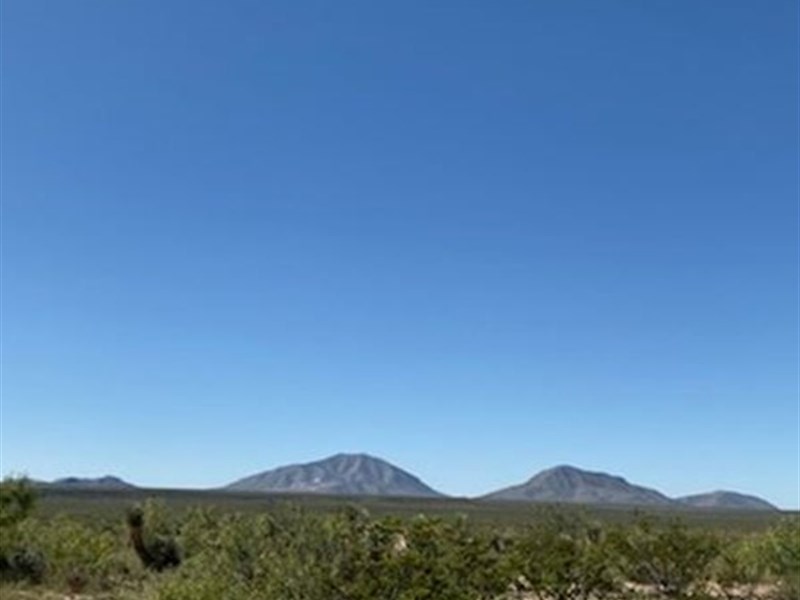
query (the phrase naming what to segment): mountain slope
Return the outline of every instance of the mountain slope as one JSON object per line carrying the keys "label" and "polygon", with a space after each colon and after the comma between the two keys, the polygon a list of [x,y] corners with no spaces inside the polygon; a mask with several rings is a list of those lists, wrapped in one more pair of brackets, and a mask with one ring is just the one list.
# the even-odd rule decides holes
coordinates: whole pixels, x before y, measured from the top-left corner
{"label": "mountain slope", "polygon": [[316,462],[286,466],[256,474],[237,481],[223,488],[232,491],[281,492],[312,493],[346,495],[370,495],[424,497],[437,497],[442,495],[425,484],[415,476],[381,459],[364,454],[338,454]]}
{"label": "mountain slope", "polygon": [[712,492],[680,497],[675,500],[682,505],[693,507],[702,508],[736,509],[749,510],[778,510],[777,507],[758,497],[729,491],[716,491]]}
{"label": "mountain slope", "polygon": [[499,490],[482,497],[491,500],[505,500],[570,503],[632,505],[669,505],[673,503],[671,499],[657,491],[652,489],[634,485],[628,482],[624,478],[603,473],[585,471],[571,466],[558,466],[541,472],[522,484]]}

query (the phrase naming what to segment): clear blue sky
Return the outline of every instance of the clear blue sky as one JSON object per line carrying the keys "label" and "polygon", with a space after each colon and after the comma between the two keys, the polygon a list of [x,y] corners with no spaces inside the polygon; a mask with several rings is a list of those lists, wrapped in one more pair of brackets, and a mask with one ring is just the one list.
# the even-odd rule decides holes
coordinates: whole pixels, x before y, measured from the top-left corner
{"label": "clear blue sky", "polygon": [[562,463],[609,471],[675,495],[724,488],[756,493],[784,507],[799,507],[800,427],[798,383],[798,5],[794,0],[746,1],[303,1],[262,2],[5,0],[2,17],[2,470],[42,478],[113,473],[145,486],[215,486],[263,469],[344,451],[365,451],[388,459],[447,493],[472,495],[526,479],[540,469]]}

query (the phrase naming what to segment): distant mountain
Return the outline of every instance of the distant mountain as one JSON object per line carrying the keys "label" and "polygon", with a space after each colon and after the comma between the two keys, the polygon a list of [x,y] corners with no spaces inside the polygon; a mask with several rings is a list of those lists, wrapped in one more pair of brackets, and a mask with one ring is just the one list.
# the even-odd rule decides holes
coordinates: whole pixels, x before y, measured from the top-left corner
{"label": "distant mountain", "polygon": [[256,474],[237,481],[224,488],[231,491],[277,492],[311,493],[345,495],[405,496],[414,497],[438,497],[442,495],[425,484],[415,476],[381,459],[364,454],[338,454],[316,462],[286,466]]}
{"label": "distant mountain", "polygon": [[585,471],[571,466],[558,466],[541,472],[522,484],[502,489],[484,496],[483,499],[563,503],[602,504],[617,505],[672,505],[673,501],[656,490],[631,484],[622,477],[614,476],[605,473]]}
{"label": "distant mountain", "polygon": [[114,490],[136,489],[136,486],[114,476],[107,475],[102,477],[94,478],[89,478],[69,477],[58,479],[46,484],[47,486],[76,489],[91,489]]}
{"label": "distant mountain", "polygon": [[780,510],[775,506],[759,497],[728,491],[715,491],[712,492],[682,497],[676,499],[677,502],[683,505],[692,507],[701,508],[734,509],[751,510]]}

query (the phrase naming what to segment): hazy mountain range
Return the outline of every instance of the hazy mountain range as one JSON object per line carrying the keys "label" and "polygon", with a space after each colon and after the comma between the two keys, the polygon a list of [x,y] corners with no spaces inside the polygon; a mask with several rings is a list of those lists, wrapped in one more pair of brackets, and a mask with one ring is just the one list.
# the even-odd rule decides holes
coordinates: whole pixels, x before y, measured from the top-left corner
{"label": "hazy mountain range", "polygon": [[[571,466],[558,466],[540,472],[525,482],[498,490],[482,496],[476,500],[613,505],[741,509],[746,510],[778,510],[775,506],[758,497],[730,491],[716,491],[677,498],[671,498],[656,490],[631,483],[621,477],[600,472],[591,472]],[[365,454],[338,454],[310,463],[289,465],[251,475],[224,486],[221,490],[240,492],[283,493],[307,493],[360,496],[400,496],[425,498],[446,497],[415,476],[381,459]],[[44,485],[82,489],[128,489],[136,487],[116,477],[107,476],[96,479],[72,477],[58,480]]]}
{"label": "hazy mountain range", "polygon": [[116,489],[120,490],[129,489],[136,489],[136,486],[117,477],[109,475],[95,478],[68,477],[55,480],[51,482],[35,481],[34,484],[40,486],[52,486],[62,488],[85,489],[98,489],[111,490]]}

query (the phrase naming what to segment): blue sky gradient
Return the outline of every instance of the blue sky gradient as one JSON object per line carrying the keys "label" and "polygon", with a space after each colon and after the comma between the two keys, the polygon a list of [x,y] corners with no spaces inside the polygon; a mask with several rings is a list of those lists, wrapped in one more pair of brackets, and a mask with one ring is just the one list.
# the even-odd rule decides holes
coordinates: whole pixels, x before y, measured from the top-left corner
{"label": "blue sky gradient", "polygon": [[674,495],[724,488],[759,494],[783,507],[800,507],[800,412],[798,394],[798,5],[793,0],[707,1],[309,2],[83,1],[6,0],[2,10],[2,469],[44,478],[113,473],[145,486],[217,486],[255,471],[344,451],[366,451],[397,463],[448,494],[474,495],[526,479],[539,469],[562,463],[613,472]]}

